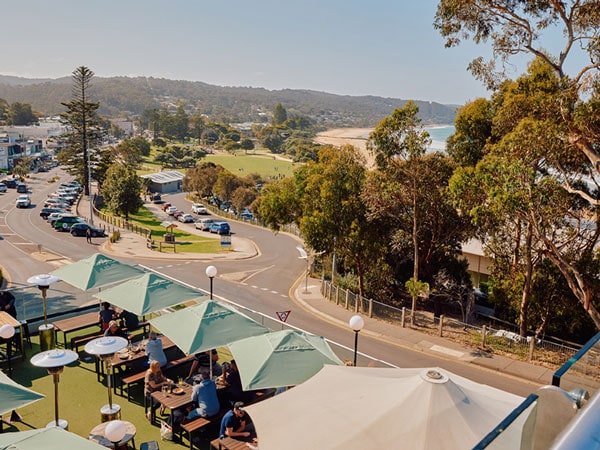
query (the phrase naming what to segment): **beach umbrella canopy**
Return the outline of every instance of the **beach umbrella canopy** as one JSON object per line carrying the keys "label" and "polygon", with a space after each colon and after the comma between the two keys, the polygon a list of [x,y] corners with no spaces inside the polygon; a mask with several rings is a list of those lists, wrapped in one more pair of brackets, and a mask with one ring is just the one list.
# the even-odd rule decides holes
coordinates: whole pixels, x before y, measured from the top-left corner
{"label": "beach umbrella canopy", "polygon": [[126,281],[116,286],[110,288],[94,295],[101,300],[105,301],[141,316],[181,303],[191,300],[197,299],[205,296],[202,292],[188,287],[184,285],[153,273],[147,273],[143,275]]}
{"label": "beach umbrella canopy", "polygon": [[198,353],[229,344],[246,337],[268,333],[270,330],[232,307],[223,303],[212,300],[208,300],[198,304],[149,320],[152,325],[171,340],[186,354],[193,354]]}
{"label": "beach umbrella canopy", "polygon": [[2,372],[0,370],[0,415],[4,414],[13,410],[26,406],[39,400],[45,397],[45,396],[29,389],[15,382]]}
{"label": "beach umbrella canopy", "polygon": [[97,253],[89,257],[78,261],[72,264],[64,266],[50,273],[63,281],[77,288],[85,291],[95,288],[100,288],[144,274],[144,270],[118,261],[102,254]]}
{"label": "beach umbrella canopy", "polygon": [[80,436],[57,427],[49,427],[51,428],[38,429],[16,432],[7,432],[0,434],[0,450],[37,450],[41,449],[48,450],[63,450],[67,449],[92,450],[106,449],[107,448]]}
{"label": "beach umbrella canopy", "polygon": [[480,384],[438,368],[427,369],[419,368],[403,369],[393,368],[354,367],[326,365],[320,372],[305,382],[281,394],[246,408],[254,424],[259,437],[261,450],[318,448],[356,450],[370,448],[390,448],[451,450],[472,448],[522,402],[523,398],[486,385]]}
{"label": "beach umbrella canopy", "polygon": [[243,339],[230,344],[229,347],[236,361],[244,390],[249,390],[287,386],[294,386],[307,380],[321,370],[325,364],[341,365],[345,364],[334,353],[323,337],[292,330],[282,330]]}

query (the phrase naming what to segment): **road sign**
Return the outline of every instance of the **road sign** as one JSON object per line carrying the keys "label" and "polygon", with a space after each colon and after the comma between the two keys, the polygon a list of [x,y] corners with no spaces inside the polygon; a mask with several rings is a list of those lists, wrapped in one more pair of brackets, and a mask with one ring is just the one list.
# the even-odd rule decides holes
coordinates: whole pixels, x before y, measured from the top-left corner
{"label": "road sign", "polygon": [[285,322],[286,322],[288,317],[291,312],[291,310],[286,311],[276,312],[276,314],[280,321]]}

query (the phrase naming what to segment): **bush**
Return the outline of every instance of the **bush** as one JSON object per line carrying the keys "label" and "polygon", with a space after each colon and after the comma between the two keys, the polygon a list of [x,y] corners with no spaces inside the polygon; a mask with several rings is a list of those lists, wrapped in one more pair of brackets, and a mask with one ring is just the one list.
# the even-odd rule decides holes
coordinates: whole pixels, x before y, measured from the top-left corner
{"label": "bush", "polygon": [[120,238],[120,231],[116,230],[115,229],[109,239],[110,243],[114,243],[118,241]]}

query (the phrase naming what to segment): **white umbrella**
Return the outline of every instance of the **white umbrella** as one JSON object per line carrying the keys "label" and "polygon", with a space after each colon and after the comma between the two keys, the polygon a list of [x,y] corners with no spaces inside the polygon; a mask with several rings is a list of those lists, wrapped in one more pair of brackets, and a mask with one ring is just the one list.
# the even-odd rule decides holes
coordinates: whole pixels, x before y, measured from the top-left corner
{"label": "white umbrella", "polygon": [[438,368],[432,369],[407,369],[354,367],[326,365],[320,372],[306,382],[272,398],[248,407],[248,411],[254,422],[262,450],[282,449],[291,450],[312,448],[343,449],[347,450],[375,448],[386,448],[451,450],[472,448],[522,401],[521,397],[484,385],[476,383]]}

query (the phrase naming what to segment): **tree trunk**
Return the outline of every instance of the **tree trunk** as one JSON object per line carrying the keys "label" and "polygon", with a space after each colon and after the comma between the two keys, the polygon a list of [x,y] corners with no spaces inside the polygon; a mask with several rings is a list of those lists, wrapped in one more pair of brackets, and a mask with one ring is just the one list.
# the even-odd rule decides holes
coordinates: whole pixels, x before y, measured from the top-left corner
{"label": "tree trunk", "polygon": [[531,297],[531,291],[533,271],[532,254],[532,243],[533,227],[530,221],[527,226],[525,245],[525,277],[520,308],[520,320],[519,324],[520,328],[520,334],[523,338],[526,336],[528,325],[528,308]]}

